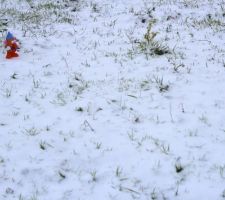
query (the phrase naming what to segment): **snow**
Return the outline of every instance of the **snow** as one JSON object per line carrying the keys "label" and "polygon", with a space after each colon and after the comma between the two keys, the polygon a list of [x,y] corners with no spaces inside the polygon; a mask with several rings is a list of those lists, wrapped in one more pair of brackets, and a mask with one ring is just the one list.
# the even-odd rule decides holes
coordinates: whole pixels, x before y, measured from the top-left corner
{"label": "snow", "polygon": [[[224,66],[225,12],[223,0],[186,1],[166,0],[155,1],[125,0],[109,1],[105,0],[53,1],[49,0],[37,1],[0,1],[0,20],[4,16],[9,20],[8,29],[21,41],[20,57],[6,61],[3,45],[1,46],[0,69],[0,199],[5,200],[85,200],[105,199],[124,200],[136,199],[145,200],[163,199],[192,200],[196,199],[217,200],[225,199],[225,161],[224,157],[225,147],[225,101],[225,70]],[[141,52],[138,45],[143,41],[149,22],[153,23],[151,32],[158,32],[153,40],[169,48],[170,53],[162,55],[146,55]],[[23,22],[22,14],[30,16]],[[2,42],[5,36],[3,31],[1,38]],[[38,5],[46,5],[36,9]],[[36,18],[29,17],[35,14]]]}

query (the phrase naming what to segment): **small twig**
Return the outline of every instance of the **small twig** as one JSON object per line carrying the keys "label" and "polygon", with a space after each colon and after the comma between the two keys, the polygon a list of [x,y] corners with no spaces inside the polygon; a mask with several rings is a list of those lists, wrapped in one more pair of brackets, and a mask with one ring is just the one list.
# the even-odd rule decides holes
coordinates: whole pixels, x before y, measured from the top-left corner
{"label": "small twig", "polygon": [[87,120],[85,120],[84,123],[85,126],[90,128],[90,129],[93,133],[95,131]]}
{"label": "small twig", "polygon": [[69,68],[68,62],[67,61],[65,57],[63,55],[62,60],[64,60],[65,63],[67,68]]}
{"label": "small twig", "polygon": [[121,190],[127,190],[128,192],[137,193],[135,194],[140,194],[140,193],[132,189],[126,187],[120,186]]}
{"label": "small twig", "polygon": [[172,114],[172,107],[170,103],[170,112],[171,122],[174,123],[174,120]]}
{"label": "small twig", "polygon": [[126,95],[133,98],[138,98],[136,96],[132,95],[128,95],[130,94]]}

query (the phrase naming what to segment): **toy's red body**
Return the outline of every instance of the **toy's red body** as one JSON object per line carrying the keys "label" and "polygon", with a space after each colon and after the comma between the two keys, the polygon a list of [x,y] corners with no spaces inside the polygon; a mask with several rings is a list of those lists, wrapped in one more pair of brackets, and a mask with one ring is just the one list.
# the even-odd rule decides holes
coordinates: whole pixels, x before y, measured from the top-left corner
{"label": "toy's red body", "polygon": [[6,58],[8,59],[12,58],[17,57],[19,56],[17,52],[16,52],[19,47],[18,46],[15,40],[16,39],[8,39],[10,40],[6,40],[5,43],[5,48],[9,47],[11,49],[7,50]]}

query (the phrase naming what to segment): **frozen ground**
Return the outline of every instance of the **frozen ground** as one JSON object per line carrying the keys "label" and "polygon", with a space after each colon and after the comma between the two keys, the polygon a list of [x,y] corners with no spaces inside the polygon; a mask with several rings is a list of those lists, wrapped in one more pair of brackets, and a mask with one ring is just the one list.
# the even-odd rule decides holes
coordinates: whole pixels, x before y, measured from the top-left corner
{"label": "frozen ground", "polygon": [[[0,70],[0,200],[129,200],[133,199],[148,200],[220,200],[225,199],[225,59],[225,6],[223,0],[158,0],[154,1],[140,0],[103,0],[31,1],[17,1],[1,0],[0,18],[9,18],[8,28],[21,42],[20,58],[7,61],[1,45]],[[3,31],[1,41],[5,35]]]}

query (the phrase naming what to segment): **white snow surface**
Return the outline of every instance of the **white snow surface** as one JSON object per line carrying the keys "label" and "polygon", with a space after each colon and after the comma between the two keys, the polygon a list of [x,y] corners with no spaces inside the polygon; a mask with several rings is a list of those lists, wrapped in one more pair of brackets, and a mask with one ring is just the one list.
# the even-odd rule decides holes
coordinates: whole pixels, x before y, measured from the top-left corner
{"label": "white snow surface", "polygon": [[[67,12],[66,17],[73,19],[70,23],[51,21],[54,17],[40,21],[38,26],[21,21],[18,17],[8,16],[9,20],[8,29],[21,41],[20,57],[9,60],[5,59],[4,47],[1,45],[0,70],[0,200],[130,200],[134,199],[147,200],[195,200],[199,199],[210,200],[225,200],[225,46],[225,6],[223,0],[204,0],[199,1],[181,0],[158,0],[154,1],[128,0],[92,0],[74,1],[57,1],[61,5],[60,12]],[[155,40],[167,45],[170,50],[168,54],[147,56],[141,52],[130,55],[133,49],[138,48],[138,41],[143,41],[149,22],[155,20],[151,30],[157,33]],[[47,1],[2,1],[0,9],[15,9],[15,11],[30,12],[34,6]],[[160,80],[167,89],[161,90]],[[70,11],[79,4],[79,10]],[[1,37],[6,37],[4,32]]]}

